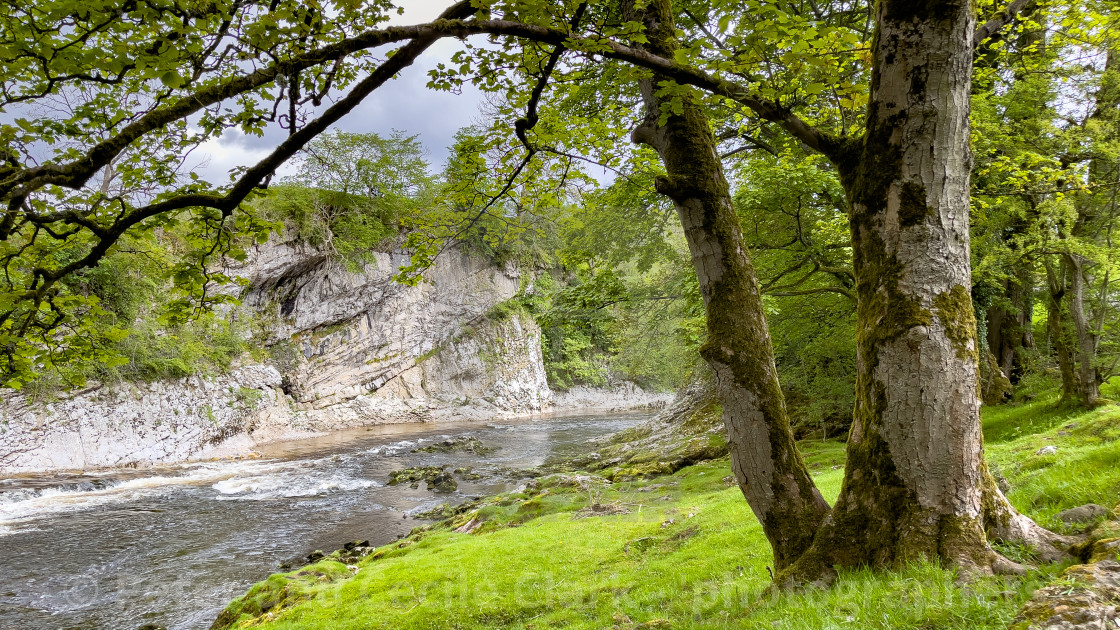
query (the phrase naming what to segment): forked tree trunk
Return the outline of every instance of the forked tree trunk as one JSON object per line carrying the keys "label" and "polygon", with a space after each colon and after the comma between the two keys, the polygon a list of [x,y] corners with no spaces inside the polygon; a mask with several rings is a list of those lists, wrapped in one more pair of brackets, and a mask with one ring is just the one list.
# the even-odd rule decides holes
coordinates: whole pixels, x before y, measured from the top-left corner
{"label": "forked tree trunk", "polygon": [[976,323],[970,296],[969,221],[969,97],[975,16],[968,0],[918,2],[885,0],[877,2],[871,91],[865,137],[838,164],[851,206],[851,229],[859,303],[856,407],[848,443],[846,472],[839,499],[811,549],[783,578],[783,582],[799,583],[827,577],[833,566],[892,566],[923,557],[978,572],[1015,568],[989,547],[986,530],[1022,539],[1046,538],[1041,529],[1015,513],[995,487],[984,463],[979,414]]}
{"label": "forked tree trunk", "polygon": [[988,346],[1003,373],[1013,385],[1017,384],[1022,375],[1023,369],[1022,355],[1024,349],[1032,347],[1031,319],[1033,312],[1034,293],[1030,269],[1025,265],[1019,265],[1015,278],[1005,280],[1003,285],[1005,301],[994,305],[987,312],[987,338]]}
{"label": "forked tree trunk", "polygon": [[[668,108],[657,88],[667,79],[656,74],[641,84],[648,117],[633,138],[659,152],[668,175],[657,182],[658,190],[675,202],[689,246],[706,307],[709,338],[701,353],[715,371],[731,444],[732,465],[741,488],[773,546],[781,586],[831,579],[836,565],[893,566],[903,560],[925,558],[980,571],[1018,568],[991,550],[986,533],[1053,551],[1056,537],[1015,512],[997,488],[984,463],[979,417],[976,325],[969,292],[969,86],[975,21],[969,1],[915,2],[879,1],[868,131],[860,142],[827,145],[849,195],[859,307],[857,401],[841,498],[831,513],[818,493],[794,445],[778,381],[760,296],[708,121],[691,92],[673,89],[679,102]],[[671,0],[651,0],[644,4],[623,0],[624,16],[645,24],[649,51],[671,60],[676,50]]]}
{"label": "forked tree trunk", "polygon": [[[700,352],[716,374],[718,393],[729,438],[732,466],[737,482],[773,547],[775,566],[780,570],[796,560],[811,545],[813,537],[829,509],[814,484],[795,444],[777,375],[768,328],[764,318],[760,290],[746,248],[708,120],[692,93],[683,96],[683,112],[669,115],[664,125],[658,124],[662,102],[655,87],[666,78],[655,76],[642,81],[641,87],[648,113],[645,123],[634,132],[633,139],[654,148],[661,157],[668,176],[658,181],[658,190],[674,201],[684,230],[706,308],[708,339]],[[632,1],[623,0],[624,11],[630,19],[645,23],[649,42],[644,46],[657,55],[671,59],[676,46],[671,0],[653,0],[639,10]]]}
{"label": "forked tree trunk", "polygon": [[[1087,407],[1093,407],[1100,403],[1100,375],[1096,365],[1098,340],[1086,310],[1086,287],[1092,280],[1090,269],[1093,265],[1092,261],[1077,253],[1068,252],[1063,255],[1065,265],[1068,269],[1068,309],[1075,336],[1074,354],[1077,366],[1077,403]],[[1113,83],[1115,74],[1120,71],[1120,51],[1110,48],[1106,57],[1106,79],[1096,94],[1096,105],[1090,121],[1100,128],[1106,128],[1110,121],[1115,119],[1117,109],[1120,105],[1120,92]],[[1109,214],[1103,210],[1099,191],[1081,195],[1077,205],[1078,215],[1071,236],[1100,243],[1101,219]],[[1107,190],[1115,179],[1111,172],[1115,159],[1100,150],[1089,162],[1089,184],[1095,186],[1102,186]],[[1098,142],[1105,144],[1114,138],[1102,137]]]}

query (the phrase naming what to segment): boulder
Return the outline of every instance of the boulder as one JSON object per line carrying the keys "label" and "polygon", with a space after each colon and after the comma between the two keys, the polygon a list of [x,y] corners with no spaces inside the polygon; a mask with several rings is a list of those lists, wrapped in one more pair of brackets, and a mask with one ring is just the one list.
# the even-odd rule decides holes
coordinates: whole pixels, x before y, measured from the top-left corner
{"label": "boulder", "polygon": [[1000,367],[997,359],[989,350],[980,362],[980,387],[982,400],[985,405],[998,405],[1011,399],[1014,391],[1012,384]]}
{"label": "boulder", "polygon": [[1109,510],[1102,506],[1095,504],[1088,504],[1066,510],[1057,514],[1057,518],[1066,523],[1084,523],[1105,516],[1109,514]]}
{"label": "boulder", "polygon": [[433,477],[429,482],[430,488],[437,492],[442,492],[447,493],[457,491],[457,483],[451,473],[447,472],[441,472]]}
{"label": "boulder", "polygon": [[412,450],[413,453],[437,453],[470,452],[479,455],[483,455],[490,454],[499,449],[492,447],[486,445],[476,437],[470,436],[461,436],[448,439],[426,446],[417,448]]}

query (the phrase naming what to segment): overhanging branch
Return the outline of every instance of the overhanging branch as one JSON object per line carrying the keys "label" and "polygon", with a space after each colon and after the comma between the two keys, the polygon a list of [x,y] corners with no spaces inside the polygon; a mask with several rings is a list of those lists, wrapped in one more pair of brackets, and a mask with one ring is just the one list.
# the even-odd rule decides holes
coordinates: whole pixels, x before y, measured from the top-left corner
{"label": "overhanging branch", "polygon": [[23,196],[46,185],[55,185],[78,188],[131,144],[144,135],[190,115],[206,107],[265,85],[281,76],[330,61],[341,59],[353,53],[391,43],[410,40],[434,41],[442,38],[489,34],[514,37],[572,49],[593,51],[604,56],[657,72],[683,85],[689,85],[739,103],[754,111],[761,118],[776,123],[807,146],[830,157],[836,157],[842,148],[839,140],[814,128],[788,109],[775,102],[761,98],[742,86],[719,78],[704,71],[613,41],[590,37],[574,37],[569,31],[505,20],[467,20],[462,13],[474,14],[469,2],[464,1],[452,7],[439,19],[427,24],[371,30],[362,34],[198,91],[146,114],[124,128],[116,135],[94,146],[80,159],[64,164],[47,163],[41,166],[12,172],[0,184],[0,197],[7,199]]}
{"label": "overhanging branch", "polygon": [[992,18],[977,27],[974,33],[973,46],[978,46],[1014,20],[1017,16],[1033,7],[1037,0],[1012,0]]}

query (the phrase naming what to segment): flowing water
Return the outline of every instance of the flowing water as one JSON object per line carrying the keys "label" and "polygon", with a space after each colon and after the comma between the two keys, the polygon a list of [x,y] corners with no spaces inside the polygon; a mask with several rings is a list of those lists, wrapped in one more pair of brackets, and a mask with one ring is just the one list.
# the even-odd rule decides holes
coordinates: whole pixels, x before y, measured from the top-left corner
{"label": "flowing water", "polygon": [[[342,432],[325,437],[273,445],[257,460],[202,462],[148,469],[0,479],[0,630],[78,629],[133,630],[148,623],[173,630],[207,628],[226,603],[287,562],[297,567],[308,553],[318,549],[329,552],[352,540],[369,540],[375,545],[385,544],[423,523],[411,515],[441,504],[512,490],[524,482],[509,472],[589,449],[589,440],[633,426],[647,417],[640,414],[611,414],[486,423],[390,426]],[[475,481],[458,480],[460,489],[450,494],[434,494],[424,486],[386,485],[391,471],[420,465],[471,467],[484,477]],[[453,437],[472,436],[499,450],[483,456],[468,452],[416,453],[412,450]]]}

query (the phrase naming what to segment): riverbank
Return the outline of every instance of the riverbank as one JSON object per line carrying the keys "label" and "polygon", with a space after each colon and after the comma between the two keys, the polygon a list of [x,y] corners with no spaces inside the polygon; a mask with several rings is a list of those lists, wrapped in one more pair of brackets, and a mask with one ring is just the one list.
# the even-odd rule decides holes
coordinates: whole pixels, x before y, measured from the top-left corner
{"label": "riverbank", "polygon": [[[568,473],[539,478],[523,491],[492,497],[462,510],[438,524],[417,528],[399,542],[383,546],[360,558],[335,556],[291,573],[273,575],[230,604],[214,627],[309,628],[655,628],[993,628],[1007,628],[1034,591],[1049,582],[1069,565],[1040,565],[1021,577],[990,577],[959,586],[954,572],[930,565],[914,565],[889,574],[847,570],[832,589],[775,597],[768,596],[770,551],[759,525],[729,478],[726,458],[687,465],[673,473],[609,481],[610,474]],[[1064,510],[1089,503],[1113,506],[1120,497],[1120,411],[1115,405],[1084,413],[1064,413],[1045,401],[1017,407],[985,408],[984,422],[989,460],[1015,506],[1048,527],[1067,533],[1079,531],[1106,517],[1071,525],[1057,516]],[[843,444],[814,441],[801,444],[815,481],[829,499],[836,497],[842,476]],[[1000,549],[1018,561],[1032,561],[1024,549]]]}

